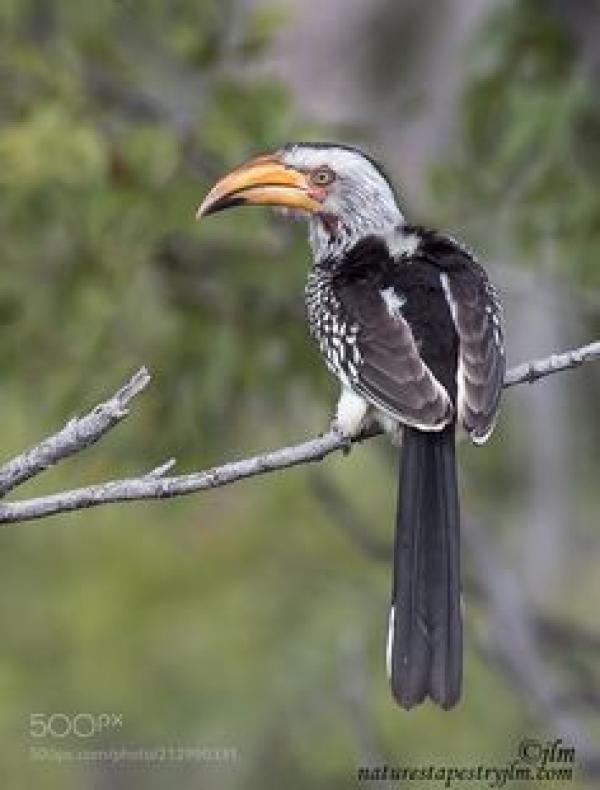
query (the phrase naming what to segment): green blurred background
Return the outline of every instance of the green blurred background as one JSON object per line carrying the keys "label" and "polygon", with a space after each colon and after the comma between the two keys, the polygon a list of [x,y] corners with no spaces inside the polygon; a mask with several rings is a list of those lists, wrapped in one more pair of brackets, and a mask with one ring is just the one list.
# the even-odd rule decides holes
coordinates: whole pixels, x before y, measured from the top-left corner
{"label": "green blurred background", "polygon": [[[0,0],[0,335],[2,454],[8,458],[109,394],[136,368],[146,363],[155,378],[126,421],[102,442],[18,490],[20,497],[147,471],[174,454],[180,473],[300,440],[327,426],[336,392],[303,325],[302,290],[309,259],[303,226],[289,226],[260,208],[194,223],[195,208],[214,178],[243,158],[295,138],[334,139],[363,145],[389,169],[409,218],[447,229],[477,249],[505,298],[510,364],[591,341],[600,331],[600,91],[600,13],[597,2],[468,0],[331,0],[220,0]],[[0,535],[0,786],[4,788],[308,788],[353,788],[359,765],[507,765],[515,756],[522,737],[576,746],[575,779],[553,785],[580,788],[600,782],[600,701],[599,366],[591,366],[506,393],[503,418],[486,448],[461,447],[464,530],[466,657],[464,702],[450,714],[426,706],[406,714],[392,704],[384,669],[396,471],[393,454],[381,439],[320,464],[258,478],[182,500],[115,506],[4,528]],[[191,754],[168,765],[150,761],[56,763],[61,750],[81,748],[232,749],[223,760]],[[117,712],[124,723],[90,738],[32,737],[30,715]]]}

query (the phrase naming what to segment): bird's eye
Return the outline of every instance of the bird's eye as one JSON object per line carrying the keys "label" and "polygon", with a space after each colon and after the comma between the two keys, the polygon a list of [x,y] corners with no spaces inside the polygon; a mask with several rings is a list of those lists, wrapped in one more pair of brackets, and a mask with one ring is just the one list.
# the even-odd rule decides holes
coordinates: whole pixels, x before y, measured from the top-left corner
{"label": "bird's eye", "polygon": [[320,167],[311,172],[310,179],[313,184],[321,187],[329,185],[335,180],[335,173],[328,167]]}

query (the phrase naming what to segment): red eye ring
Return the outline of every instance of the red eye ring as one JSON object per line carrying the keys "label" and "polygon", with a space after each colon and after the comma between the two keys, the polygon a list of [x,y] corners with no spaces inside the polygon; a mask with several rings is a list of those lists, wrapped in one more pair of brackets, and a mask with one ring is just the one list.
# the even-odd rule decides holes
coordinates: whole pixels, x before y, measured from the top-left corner
{"label": "red eye ring", "polygon": [[327,186],[334,182],[336,177],[334,171],[330,168],[326,166],[322,166],[317,168],[310,173],[310,180],[313,185],[320,187]]}

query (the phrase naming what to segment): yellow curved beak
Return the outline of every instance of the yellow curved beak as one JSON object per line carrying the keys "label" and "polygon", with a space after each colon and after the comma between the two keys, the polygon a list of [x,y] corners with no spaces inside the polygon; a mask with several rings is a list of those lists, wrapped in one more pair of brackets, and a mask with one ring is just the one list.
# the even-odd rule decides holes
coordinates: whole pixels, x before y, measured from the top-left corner
{"label": "yellow curved beak", "polygon": [[320,202],[310,194],[310,185],[305,174],[283,164],[277,155],[265,154],[254,158],[241,165],[226,175],[215,184],[197,210],[196,217],[200,218],[234,206],[247,204],[270,205],[300,209],[313,213],[320,208]]}

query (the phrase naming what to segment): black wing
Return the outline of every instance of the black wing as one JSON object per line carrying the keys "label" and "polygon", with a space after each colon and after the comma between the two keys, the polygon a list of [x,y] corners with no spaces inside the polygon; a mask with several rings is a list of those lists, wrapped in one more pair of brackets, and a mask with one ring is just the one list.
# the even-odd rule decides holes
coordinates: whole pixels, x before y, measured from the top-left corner
{"label": "black wing", "polygon": [[407,267],[393,261],[383,243],[366,242],[356,246],[332,282],[335,295],[349,323],[355,330],[355,353],[349,371],[349,377],[352,388],[381,410],[405,424],[425,430],[439,430],[454,419],[453,394],[456,366],[456,333],[440,280],[427,263]]}
{"label": "black wing", "polygon": [[429,233],[424,235],[421,253],[440,269],[442,282],[459,339],[459,355],[457,377],[457,406],[458,418],[475,443],[484,443],[494,428],[505,372],[504,325],[503,311],[496,291],[482,266],[477,263],[469,252],[451,238],[439,234]]}

